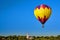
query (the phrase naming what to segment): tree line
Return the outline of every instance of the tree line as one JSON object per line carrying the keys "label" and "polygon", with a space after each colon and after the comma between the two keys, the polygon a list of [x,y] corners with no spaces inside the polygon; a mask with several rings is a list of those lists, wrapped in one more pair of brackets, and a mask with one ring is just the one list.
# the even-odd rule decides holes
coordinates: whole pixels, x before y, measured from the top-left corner
{"label": "tree line", "polygon": [[56,36],[32,36],[31,35],[32,39],[27,39],[26,36],[18,36],[15,35],[11,36],[0,36],[0,40],[60,40],[60,35]]}

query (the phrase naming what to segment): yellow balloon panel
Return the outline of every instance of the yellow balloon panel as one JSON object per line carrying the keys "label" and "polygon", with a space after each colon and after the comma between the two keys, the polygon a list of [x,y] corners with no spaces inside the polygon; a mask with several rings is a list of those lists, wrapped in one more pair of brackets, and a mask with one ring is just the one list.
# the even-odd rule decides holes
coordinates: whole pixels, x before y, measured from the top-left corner
{"label": "yellow balloon panel", "polygon": [[49,18],[51,14],[51,9],[46,7],[45,8],[45,9],[41,7],[40,9],[36,8],[34,11],[34,15],[35,15],[37,19],[39,15],[40,18],[44,18],[45,15],[47,19],[48,18]]}

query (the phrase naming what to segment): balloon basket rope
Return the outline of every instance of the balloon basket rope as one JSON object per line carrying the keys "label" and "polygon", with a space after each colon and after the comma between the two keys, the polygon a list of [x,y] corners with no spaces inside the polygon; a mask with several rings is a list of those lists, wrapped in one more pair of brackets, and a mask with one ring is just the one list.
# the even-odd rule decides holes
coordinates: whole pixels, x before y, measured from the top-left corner
{"label": "balloon basket rope", "polygon": [[42,28],[44,28],[44,24],[42,24]]}

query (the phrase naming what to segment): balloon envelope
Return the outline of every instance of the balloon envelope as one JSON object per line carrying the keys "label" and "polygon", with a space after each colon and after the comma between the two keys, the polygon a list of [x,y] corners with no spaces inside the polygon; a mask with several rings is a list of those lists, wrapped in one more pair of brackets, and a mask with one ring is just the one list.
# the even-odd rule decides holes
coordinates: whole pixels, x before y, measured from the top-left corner
{"label": "balloon envelope", "polygon": [[42,4],[38,6],[34,9],[34,14],[39,21],[43,24],[47,21],[51,14],[51,8],[48,6],[44,4]]}

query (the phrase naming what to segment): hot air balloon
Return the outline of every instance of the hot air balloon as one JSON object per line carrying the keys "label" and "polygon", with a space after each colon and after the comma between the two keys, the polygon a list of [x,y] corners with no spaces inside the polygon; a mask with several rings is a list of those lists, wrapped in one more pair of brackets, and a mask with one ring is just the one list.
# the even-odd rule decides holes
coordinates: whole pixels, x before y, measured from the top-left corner
{"label": "hot air balloon", "polygon": [[42,4],[38,6],[34,9],[34,14],[37,19],[41,22],[43,29],[44,27],[44,25],[46,21],[47,21],[51,14],[51,8],[48,6],[44,4]]}

